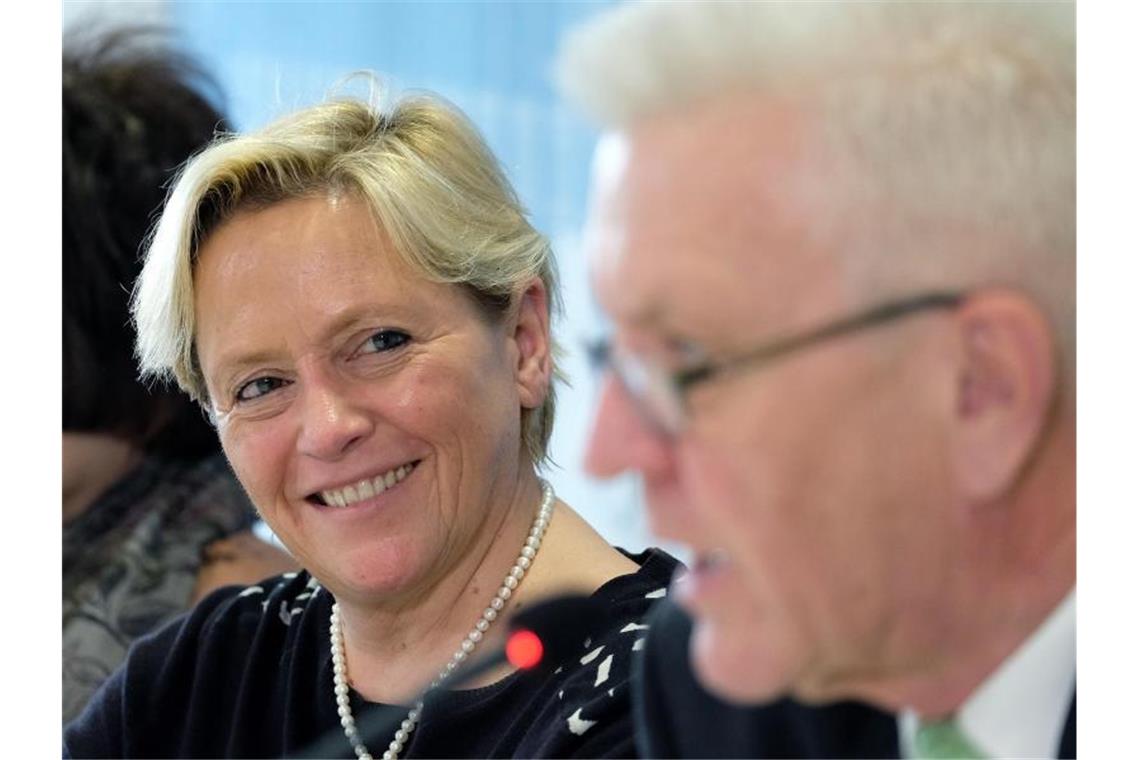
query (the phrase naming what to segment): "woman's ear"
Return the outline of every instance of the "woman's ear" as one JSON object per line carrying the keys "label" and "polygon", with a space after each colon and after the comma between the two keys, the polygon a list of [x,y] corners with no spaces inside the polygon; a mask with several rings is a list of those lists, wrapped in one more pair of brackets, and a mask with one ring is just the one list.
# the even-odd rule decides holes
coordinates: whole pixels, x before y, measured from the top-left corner
{"label": "woman's ear", "polygon": [[540,277],[534,277],[519,296],[511,324],[512,333],[510,337],[515,347],[515,374],[522,406],[531,409],[540,407],[545,401],[552,378],[553,366],[547,289]]}
{"label": "woman's ear", "polygon": [[970,297],[956,313],[960,350],[953,435],[951,440],[952,464],[959,489],[974,503],[992,500],[1012,487],[1031,458],[1048,422],[1058,384],[1052,330],[1045,316],[1033,302],[1017,292],[987,290]]}

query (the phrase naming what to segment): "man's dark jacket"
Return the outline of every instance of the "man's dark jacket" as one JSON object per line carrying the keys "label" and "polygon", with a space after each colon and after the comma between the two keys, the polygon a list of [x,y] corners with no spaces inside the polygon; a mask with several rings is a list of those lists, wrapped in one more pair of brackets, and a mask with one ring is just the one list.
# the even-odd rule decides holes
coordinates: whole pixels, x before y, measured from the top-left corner
{"label": "man's dark jacket", "polygon": [[[786,699],[758,707],[735,707],[709,694],[696,682],[689,664],[689,641],[692,625],[686,614],[666,599],[655,610],[643,657],[636,661],[634,677],[634,706],[639,754],[649,758],[898,758],[900,753],[896,716],[857,702],[844,702],[818,707],[808,706]],[[1074,759],[1076,751],[1076,698],[1074,694],[1057,757]]]}

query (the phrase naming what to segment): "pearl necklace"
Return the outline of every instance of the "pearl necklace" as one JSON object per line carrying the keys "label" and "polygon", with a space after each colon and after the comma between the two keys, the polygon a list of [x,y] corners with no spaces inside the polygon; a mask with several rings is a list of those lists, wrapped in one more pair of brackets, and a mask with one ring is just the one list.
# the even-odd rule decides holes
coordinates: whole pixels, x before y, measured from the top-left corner
{"label": "pearl necklace", "polygon": [[[542,480],[543,495],[532,527],[518,558],[489,604],[448,662],[429,686],[429,691],[439,687],[474,650],[522,580],[539,548],[553,512],[554,494],[550,484]],[[338,602],[334,602],[330,619],[330,644],[334,673],[334,693],[342,727],[359,760],[372,760],[372,756],[359,736],[350,704],[342,626]],[[383,755],[384,760],[395,760],[421,717],[424,704],[421,699],[410,710]]]}

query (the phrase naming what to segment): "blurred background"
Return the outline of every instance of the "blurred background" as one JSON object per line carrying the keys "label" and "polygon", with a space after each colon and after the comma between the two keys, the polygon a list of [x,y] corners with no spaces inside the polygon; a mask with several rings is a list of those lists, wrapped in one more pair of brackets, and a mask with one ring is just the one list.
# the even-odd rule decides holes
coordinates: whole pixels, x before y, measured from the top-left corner
{"label": "blurred background", "polygon": [[545,473],[559,495],[588,519],[610,542],[635,552],[652,543],[644,522],[639,482],[629,475],[602,483],[582,472],[582,455],[590,426],[595,384],[581,344],[605,326],[590,296],[579,241],[595,132],[560,102],[552,85],[551,67],[562,33],[613,2],[270,2],[213,0],[134,2],[64,0],[64,32],[125,24],[158,24],[172,29],[174,42],[197,58],[215,78],[225,96],[222,108],[239,130],[255,129],[290,111],[323,100],[354,71],[370,70],[382,75],[394,90],[429,89],[457,104],[478,126],[503,165],[537,227],[552,240],[562,278],[565,315],[554,328],[567,353],[563,364],[572,384],[559,388],[559,405],[551,448],[556,465]]}

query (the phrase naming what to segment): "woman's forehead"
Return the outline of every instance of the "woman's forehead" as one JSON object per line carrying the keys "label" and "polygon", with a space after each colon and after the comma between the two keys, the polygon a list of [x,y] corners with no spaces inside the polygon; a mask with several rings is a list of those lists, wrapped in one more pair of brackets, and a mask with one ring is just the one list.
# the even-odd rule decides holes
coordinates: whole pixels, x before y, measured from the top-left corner
{"label": "woman's forehead", "polygon": [[261,210],[246,212],[227,221],[203,244],[195,274],[195,307],[199,346],[233,343],[238,336],[255,332],[265,335],[298,328],[319,336],[364,318],[403,321],[436,315],[455,298],[458,288],[430,281],[411,271],[376,228],[364,203],[333,207],[321,198],[281,202]]}

